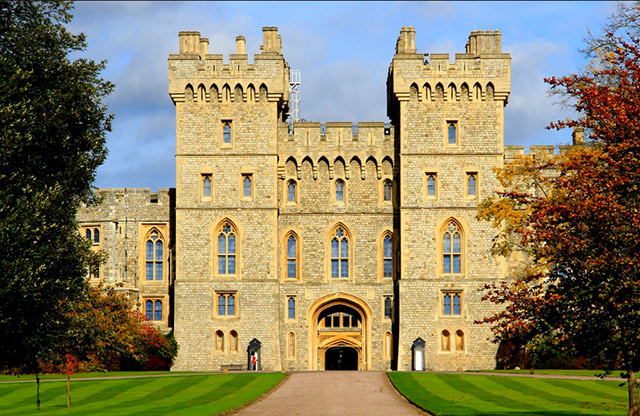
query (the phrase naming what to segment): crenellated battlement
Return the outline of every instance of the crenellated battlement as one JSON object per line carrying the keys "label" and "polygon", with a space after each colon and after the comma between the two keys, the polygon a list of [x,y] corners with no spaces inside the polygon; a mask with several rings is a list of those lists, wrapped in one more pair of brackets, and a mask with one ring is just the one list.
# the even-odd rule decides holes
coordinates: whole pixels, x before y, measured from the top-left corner
{"label": "crenellated battlement", "polygon": [[263,43],[260,47],[261,53],[254,55],[254,63],[250,65],[246,51],[246,39],[241,35],[236,38],[236,54],[230,54],[228,63],[224,63],[224,55],[209,53],[209,39],[201,37],[200,32],[194,31],[179,31],[179,54],[170,54],[168,59],[169,63],[169,93],[174,103],[183,102],[261,102],[288,102],[289,86],[289,67],[282,54],[282,41],[276,27],[263,27]]}
{"label": "crenellated battlement", "polygon": [[[366,175],[365,167],[366,161],[373,162],[379,180],[382,174],[382,163],[385,159],[393,167],[393,126],[385,126],[385,122],[328,122],[324,124],[319,122],[299,122],[294,124],[293,132],[289,132],[285,129],[281,129],[278,140],[278,152],[279,158],[278,171],[280,180],[285,178],[285,163],[294,161],[299,177],[301,164],[303,160],[309,161],[313,169],[313,177],[317,180],[317,171],[319,162],[324,160],[329,170],[329,177],[333,179],[334,163],[343,163],[346,180],[355,175],[364,179]],[[357,167],[357,172],[349,170],[352,163]]]}
{"label": "crenellated battlement", "polygon": [[440,101],[444,102],[465,100],[474,101],[501,101],[506,105],[510,91],[510,54],[501,52],[502,36],[500,31],[472,31],[465,46],[465,53],[455,53],[455,62],[451,63],[449,53],[418,54],[415,45],[415,30],[411,27],[403,27],[398,38],[395,54],[390,68],[388,85],[393,93],[388,98],[400,101],[408,101],[412,98],[423,102]]}

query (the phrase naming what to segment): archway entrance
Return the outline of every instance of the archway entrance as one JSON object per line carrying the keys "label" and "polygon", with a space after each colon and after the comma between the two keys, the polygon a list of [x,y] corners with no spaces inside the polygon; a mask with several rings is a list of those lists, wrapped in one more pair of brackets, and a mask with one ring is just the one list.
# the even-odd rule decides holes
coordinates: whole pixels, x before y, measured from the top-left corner
{"label": "archway entrance", "polygon": [[370,342],[369,338],[371,310],[365,302],[351,295],[337,293],[317,300],[311,307],[309,311],[310,370],[370,370]]}
{"label": "archway entrance", "polygon": [[358,370],[358,353],[355,348],[349,347],[331,347],[325,351],[325,370]]}

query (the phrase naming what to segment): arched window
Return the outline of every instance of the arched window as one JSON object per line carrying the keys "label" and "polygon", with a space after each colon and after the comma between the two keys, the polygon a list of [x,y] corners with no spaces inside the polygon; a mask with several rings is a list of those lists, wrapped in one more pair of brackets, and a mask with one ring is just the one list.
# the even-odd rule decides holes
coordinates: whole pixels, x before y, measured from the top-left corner
{"label": "arched window", "polygon": [[450,339],[450,335],[449,331],[445,330],[443,330],[441,334],[441,347],[442,351],[447,351],[447,352],[451,351]]}
{"label": "arched window", "polygon": [[291,332],[291,333],[288,334],[288,357],[290,358],[294,358],[295,356],[295,334]]}
{"label": "arched window", "polygon": [[331,238],[331,278],[349,278],[349,242],[346,234],[342,227],[337,227]]}
{"label": "arched window", "polygon": [[236,257],[237,249],[236,245],[237,237],[237,231],[230,222],[226,221],[218,228],[217,237],[218,253],[217,257],[218,265],[218,274],[222,275],[227,274],[231,275],[236,274]]}
{"label": "arched window", "polygon": [[295,203],[296,201],[296,182],[292,180],[290,180],[287,185],[287,202],[290,202]]}
{"label": "arched window", "polygon": [[384,354],[387,359],[391,357],[392,347],[392,337],[391,333],[387,331],[385,334],[384,339]]}
{"label": "arched window", "polygon": [[147,319],[149,320],[153,320],[153,301],[151,300],[147,300],[145,303],[145,314]]}
{"label": "arched window", "polygon": [[222,331],[218,330],[215,335],[215,347],[216,351],[222,352],[224,347],[224,335]]}
{"label": "arched window", "polygon": [[335,192],[336,202],[344,202],[344,182],[340,179],[338,179],[335,184]]}
{"label": "arched window", "polygon": [[391,278],[393,274],[392,257],[393,256],[392,247],[393,246],[391,236],[388,234],[384,236],[383,243],[383,278]]}
{"label": "arched window", "polygon": [[292,297],[288,297],[287,304],[288,313],[287,315],[288,319],[292,319],[292,320],[296,318],[296,311],[295,296],[290,296]]}
{"label": "arched window", "polygon": [[157,300],[155,301],[154,314],[154,320],[157,321],[162,321],[163,319],[163,305],[161,300]]}
{"label": "arched window", "polygon": [[392,195],[392,184],[391,180],[388,179],[384,181],[383,188],[383,201],[387,202],[391,201]]}
{"label": "arched window", "polygon": [[229,122],[224,122],[223,127],[223,143],[228,144],[232,143],[231,142],[231,126]]}
{"label": "arched window", "polygon": [[203,197],[211,197],[211,175],[203,175],[202,186],[202,193]]}
{"label": "arched window", "polygon": [[452,221],[450,221],[446,227],[443,236],[443,273],[448,274],[461,274],[461,234],[459,226]]}
{"label": "arched window", "polygon": [[100,232],[99,228],[94,228],[93,242],[97,244],[98,243],[100,242]]}
{"label": "arched window", "polygon": [[229,336],[230,334],[230,351],[238,352],[238,335],[236,331],[235,330],[231,330]]}
{"label": "arched window", "polygon": [[477,174],[475,173],[467,173],[467,196],[471,197],[475,197],[477,193],[476,185],[477,183]]}
{"label": "arched window", "polygon": [[286,278],[294,279],[298,279],[298,243],[296,235],[291,231],[286,238]]}
{"label": "arched window", "polygon": [[85,232],[86,239],[90,241],[92,240],[92,233],[90,228],[87,228]]}
{"label": "arched window", "polygon": [[163,280],[163,242],[160,233],[154,228],[150,233],[146,242],[146,255],[145,270],[146,280]]}
{"label": "arched window", "polygon": [[456,331],[456,336],[455,343],[456,351],[464,351],[464,333],[461,329]]}

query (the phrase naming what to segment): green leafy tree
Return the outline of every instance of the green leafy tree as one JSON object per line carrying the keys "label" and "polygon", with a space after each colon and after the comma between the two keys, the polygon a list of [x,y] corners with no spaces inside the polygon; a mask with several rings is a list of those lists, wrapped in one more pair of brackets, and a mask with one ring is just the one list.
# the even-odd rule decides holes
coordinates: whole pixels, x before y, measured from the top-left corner
{"label": "green leafy tree", "polygon": [[640,42],[637,25],[640,9],[637,4],[622,6],[606,27],[604,35],[589,38],[587,52],[593,59],[584,73],[546,80],[554,91],[559,91],[577,110],[579,118],[551,123],[550,128],[582,128],[589,134],[585,146],[578,146],[567,153],[545,160],[527,157],[505,167],[499,176],[505,191],[482,202],[479,217],[493,221],[502,230],[495,241],[496,253],[504,255],[523,254],[528,261],[516,280],[487,286],[486,299],[504,306],[502,311],[483,320],[491,324],[499,341],[516,340],[541,355],[564,354],[584,356],[591,365],[604,369],[606,373],[620,369],[628,384],[629,415],[640,416],[636,375],[640,368]]}
{"label": "green leafy tree", "polygon": [[105,132],[110,130],[110,116],[101,100],[112,90],[112,85],[98,76],[105,64],[82,59],[70,60],[68,54],[85,49],[85,36],[70,34],[63,25],[71,20],[71,3],[59,0],[41,2],[21,1],[0,1],[0,191],[0,345],[0,371],[13,373],[38,372],[38,362],[46,358],[50,351],[67,337],[68,319],[64,306],[84,297],[86,288],[84,277],[90,256],[89,247],[78,234],[75,216],[79,204],[91,201],[95,169],[106,159]]}

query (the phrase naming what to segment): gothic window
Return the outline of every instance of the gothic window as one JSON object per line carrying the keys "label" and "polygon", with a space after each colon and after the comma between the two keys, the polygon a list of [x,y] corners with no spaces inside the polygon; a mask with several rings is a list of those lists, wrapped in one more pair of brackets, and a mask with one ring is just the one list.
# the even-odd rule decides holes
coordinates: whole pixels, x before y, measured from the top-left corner
{"label": "gothic window", "polygon": [[216,292],[217,302],[217,316],[236,316],[236,300],[237,295],[235,292],[231,293],[227,292]]}
{"label": "gothic window", "polygon": [[349,278],[349,244],[348,237],[342,227],[337,227],[332,236],[330,241],[331,249],[331,278]]}
{"label": "gothic window", "polygon": [[202,196],[205,198],[210,198],[212,189],[211,184],[211,175],[209,174],[205,174],[203,175],[202,176]]}
{"label": "gothic window", "polygon": [[291,296],[287,298],[287,318],[293,321],[296,317],[296,306],[295,297]]}
{"label": "gothic window", "polygon": [[443,259],[443,274],[461,274],[461,232],[459,226],[452,221],[450,221],[446,226],[443,235],[443,247],[442,251]]}
{"label": "gothic window", "polygon": [[387,319],[391,319],[392,317],[392,296],[384,296],[384,318]]}
{"label": "gothic window", "polygon": [[145,246],[146,251],[145,270],[146,281],[157,280],[163,280],[163,242],[161,234],[156,229],[152,229],[147,238]]}
{"label": "gothic window", "polygon": [[441,334],[441,350],[443,351],[450,352],[451,350],[450,339],[450,335],[449,331],[445,330],[443,330]]}
{"label": "gothic window", "polygon": [[295,203],[297,199],[297,195],[296,194],[297,190],[296,183],[294,180],[290,180],[287,184],[287,202],[291,203]]}
{"label": "gothic window", "polygon": [[238,350],[238,335],[236,331],[235,330],[231,330],[229,334],[230,336],[230,351],[237,352]]}
{"label": "gothic window", "polygon": [[145,303],[145,310],[146,318],[149,320],[153,320],[153,301],[151,300],[147,300]]}
{"label": "gothic window", "polygon": [[296,235],[291,231],[286,238],[286,248],[285,246],[286,254],[286,278],[295,279],[299,278],[298,273],[298,257],[299,253],[298,248],[298,243]]}
{"label": "gothic window", "polygon": [[447,121],[447,143],[450,145],[456,145],[457,143],[457,122],[455,121]]}
{"label": "gothic window", "polygon": [[470,197],[476,197],[477,193],[477,173],[473,172],[469,172],[466,174],[467,178],[467,196]]}
{"label": "gothic window", "polygon": [[87,228],[85,232],[86,239],[90,241],[92,240],[92,232],[90,228]]}
{"label": "gothic window", "polygon": [[215,335],[215,350],[219,352],[222,352],[224,347],[224,335],[222,331],[218,330]]}
{"label": "gothic window", "polygon": [[427,196],[430,197],[436,197],[436,188],[437,174],[435,173],[427,173]]}
{"label": "gothic window", "polygon": [[340,179],[338,179],[335,183],[335,196],[336,202],[341,203],[345,202],[344,201],[344,183],[345,182]]}
{"label": "gothic window", "polygon": [[455,343],[455,347],[456,351],[464,351],[464,333],[461,329],[456,331]]}
{"label": "gothic window", "polygon": [[98,228],[94,228],[93,233],[94,231],[93,238],[93,243],[98,244],[100,241],[100,231]]}
{"label": "gothic window", "polygon": [[218,275],[232,275],[236,274],[236,262],[237,248],[236,244],[237,240],[237,231],[230,222],[226,221],[218,228],[217,237],[217,249]]}
{"label": "gothic window", "polygon": [[223,121],[223,128],[222,126],[223,134],[223,144],[231,144],[231,135],[232,137],[231,128],[231,121]]}
{"label": "gothic window", "polygon": [[392,198],[392,184],[391,180],[387,179],[386,179],[383,184],[383,201],[388,202],[390,202]]}
{"label": "gothic window", "polygon": [[393,253],[393,248],[392,239],[390,234],[386,234],[383,239],[382,248],[383,277],[386,278],[391,278],[393,275],[393,263],[392,259]]}
{"label": "gothic window", "polygon": [[443,315],[453,316],[457,316],[461,315],[462,299],[461,292],[442,292],[442,303],[443,307],[442,311]]}

